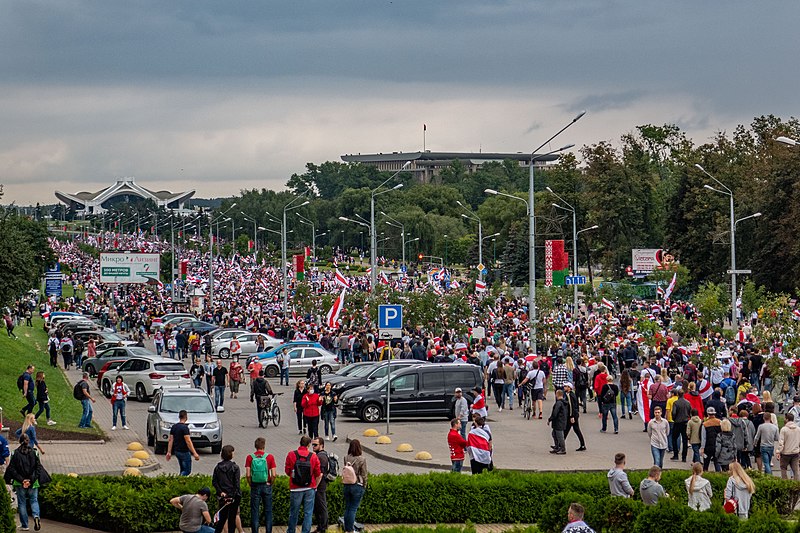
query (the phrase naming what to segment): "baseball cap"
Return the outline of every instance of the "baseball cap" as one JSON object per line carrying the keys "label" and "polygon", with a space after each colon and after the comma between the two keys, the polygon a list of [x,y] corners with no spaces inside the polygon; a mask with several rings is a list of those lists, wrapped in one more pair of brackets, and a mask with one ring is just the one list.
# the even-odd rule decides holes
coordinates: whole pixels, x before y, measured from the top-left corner
{"label": "baseball cap", "polygon": [[714,407],[709,407],[706,409],[706,413],[710,415],[715,415],[716,413],[716,411]]}
{"label": "baseball cap", "polygon": [[455,389],[455,392],[462,392],[462,389],[459,387]]}

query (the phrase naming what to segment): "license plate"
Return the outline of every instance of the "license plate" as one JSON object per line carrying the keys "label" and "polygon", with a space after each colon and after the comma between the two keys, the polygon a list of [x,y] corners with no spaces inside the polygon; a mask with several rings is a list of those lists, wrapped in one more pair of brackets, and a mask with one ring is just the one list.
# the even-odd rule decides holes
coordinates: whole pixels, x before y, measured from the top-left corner
{"label": "license plate", "polygon": [[201,437],[201,433],[199,432],[190,432],[190,437],[195,438],[199,438]]}
{"label": "license plate", "polygon": [[179,376],[167,376],[166,380],[178,380],[179,378]]}

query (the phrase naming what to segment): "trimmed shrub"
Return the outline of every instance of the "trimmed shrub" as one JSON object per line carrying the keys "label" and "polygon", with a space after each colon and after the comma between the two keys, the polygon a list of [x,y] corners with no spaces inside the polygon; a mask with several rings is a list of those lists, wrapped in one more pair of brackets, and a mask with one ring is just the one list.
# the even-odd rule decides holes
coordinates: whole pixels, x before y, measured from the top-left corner
{"label": "trimmed shrub", "polygon": [[740,519],[735,515],[725,513],[720,504],[716,503],[709,510],[701,512],[687,508],[688,512],[684,519],[681,531],[685,533],[710,532],[716,531],[721,532],[732,532],[738,530],[740,523]]}
{"label": "trimmed shrub", "polygon": [[791,529],[788,523],[782,519],[773,508],[768,510],[760,510],[750,514],[749,520],[741,521],[738,529],[739,533],[789,533]]}
{"label": "trimmed shrub", "polygon": [[597,531],[605,531],[608,533],[626,533],[631,530],[631,526],[635,521],[638,515],[644,510],[645,506],[641,501],[615,496],[608,496],[597,501],[591,506],[591,510],[587,514],[588,517],[586,521]]}
{"label": "trimmed shrub", "polygon": [[567,514],[569,507],[572,503],[580,503],[586,510],[585,522],[589,520],[589,509],[592,502],[592,499],[586,495],[574,492],[564,492],[550,497],[541,511],[537,524],[540,529],[546,533],[558,533],[562,531],[568,522],[567,518]]}
{"label": "trimmed shrub", "polygon": [[671,531],[680,529],[686,516],[692,511],[686,504],[678,502],[669,498],[661,498],[656,506],[647,506],[638,516],[635,521],[633,531],[637,533],[647,533]]}
{"label": "trimmed shrub", "polygon": [[11,500],[7,490],[6,489],[5,484],[0,484],[0,532],[5,533],[14,533],[16,530],[16,524],[14,516],[14,512],[11,506]]}

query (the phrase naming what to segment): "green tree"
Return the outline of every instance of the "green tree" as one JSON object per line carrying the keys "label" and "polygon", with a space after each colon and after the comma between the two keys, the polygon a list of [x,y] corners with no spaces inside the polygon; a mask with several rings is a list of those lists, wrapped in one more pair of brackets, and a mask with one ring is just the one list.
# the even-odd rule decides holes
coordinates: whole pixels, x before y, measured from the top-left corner
{"label": "green tree", "polygon": [[698,319],[703,326],[710,327],[715,326],[721,329],[721,327],[728,313],[729,302],[727,299],[727,293],[724,287],[711,282],[707,282],[700,287],[696,293],[693,300],[694,305],[698,313]]}

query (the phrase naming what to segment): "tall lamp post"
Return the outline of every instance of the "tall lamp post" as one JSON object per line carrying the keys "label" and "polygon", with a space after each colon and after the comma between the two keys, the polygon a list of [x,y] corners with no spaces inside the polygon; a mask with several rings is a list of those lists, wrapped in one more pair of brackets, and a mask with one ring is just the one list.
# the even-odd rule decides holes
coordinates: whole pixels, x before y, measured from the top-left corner
{"label": "tall lamp post", "polygon": [[443,266],[446,266],[448,262],[447,260],[448,250],[448,234],[443,235],[445,247],[443,263]]}
{"label": "tall lamp post", "polygon": [[[382,211],[379,213],[389,220],[385,223],[390,226],[401,229],[401,243],[405,238],[404,224]],[[406,261],[405,250],[405,246],[403,246],[402,255],[402,264],[405,265]]]}
{"label": "tall lamp post", "polygon": [[253,224],[254,232],[254,255],[257,255],[258,249],[258,241],[257,237],[258,227],[256,219],[248,216],[244,212],[240,211],[240,213],[245,220]]}
{"label": "tall lamp post", "polygon": [[[579,120],[585,115],[586,111],[582,111],[566,125],[548,139],[537,148],[531,152],[529,168],[529,196],[528,200],[529,210],[529,261],[530,265],[529,270],[529,312],[530,340],[533,353],[537,354],[536,321],[537,323],[535,300],[536,293],[535,274],[535,208],[534,185],[535,181],[534,162],[548,154],[537,155],[536,152],[548,144],[568,128]],[[568,145],[549,153],[556,153],[570,148],[574,145]]]}
{"label": "tall lamp post", "polygon": [[402,167],[383,182],[376,188],[371,191],[370,202],[370,242],[371,252],[370,263],[371,261],[370,291],[374,293],[376,281],[376,268],[377,250],[375,226],[375,197],[403,187],[402,182],[389,189],[381,191],[380,189],[402,172],[412,163],[408,160]]}
{"label": "tall lamp post", "polygon": [[[578,277],[577,233],[576,212],[575,207],[570,204],[556,193],[548,186],[546,190],[560,200],[564,205],[553,203],[552,205],[556,208],[573,213],[572,214],[573,246],[573,275]],[[578,284],[573,284],[573,312],[576,316],[578,313]]]}
{"label": "tall lamp post", "polygon": [[[337,218],[342,221],[353,223],[365,227],[370,234],[370,239],[372,242],[372,229],[368,223],[346,217],[341,216]],[[374,266],[371,261],[371,270],[370,272],[371,276],[371,280],[375,274],[375,270],[376,270]],[[343,242],[344,240],[344,230],[342,230]]]}
{"label": "tall lamp post", "polygon": [[707,171],[698,163],[694,166],[718,184],[723,190],[718,189],[707,184],[704,185],[704,188],[729,197],[730,221],[731,245],[731,325],[734,330],[738,329],[738,321],[736,305],[737,297],[737,279],[735,238],[736,224],[744,220],[761,216],[760,212],[744,217],[738,220],[735,219],[734,204],[734,196],[732,190],[725,185]]}
{"label": "tall lamp post", "polygon": [[288,313],[288,284],[287,251],[287,233],[286,229],[287,219],[287,212],[298,209],[310,203],[308,199],[300,204],[295,204],[295,202],[302,200],[302,195],[291,200],[283,209],[283,216],[281,228],[282,262],[281,268],[282,272],[283,298],[283,313],[285,319]]}
{"label": "tall lamp post", "polygon": [[[210,213],[209,220],[209,307],[212,314],[213,314],[214,304],[214,269],[213,232],[213,221],[216,216]],[[227,210],[217,214],[216,217],[221,218],[225,216],[227,212],[234,208],[237,204],[235,201]],[[198,227],[199,225],[199,218],[198,220]]]}
{"label": "tall lamp post", "polygon": [[[479,264],[483,266],[482,251],[482,245],[483,241],[482,230],[482,222],[480,218],[466,207],[464,204],[459,201],[455,202],[463,209],[469,214],[461,214],[462,218],[473,220],[477,221],[478,225],[478,233],[479,255]],[[482,280],[483,276],[482,269],[479,269],[478,275],[478,279]]]}

